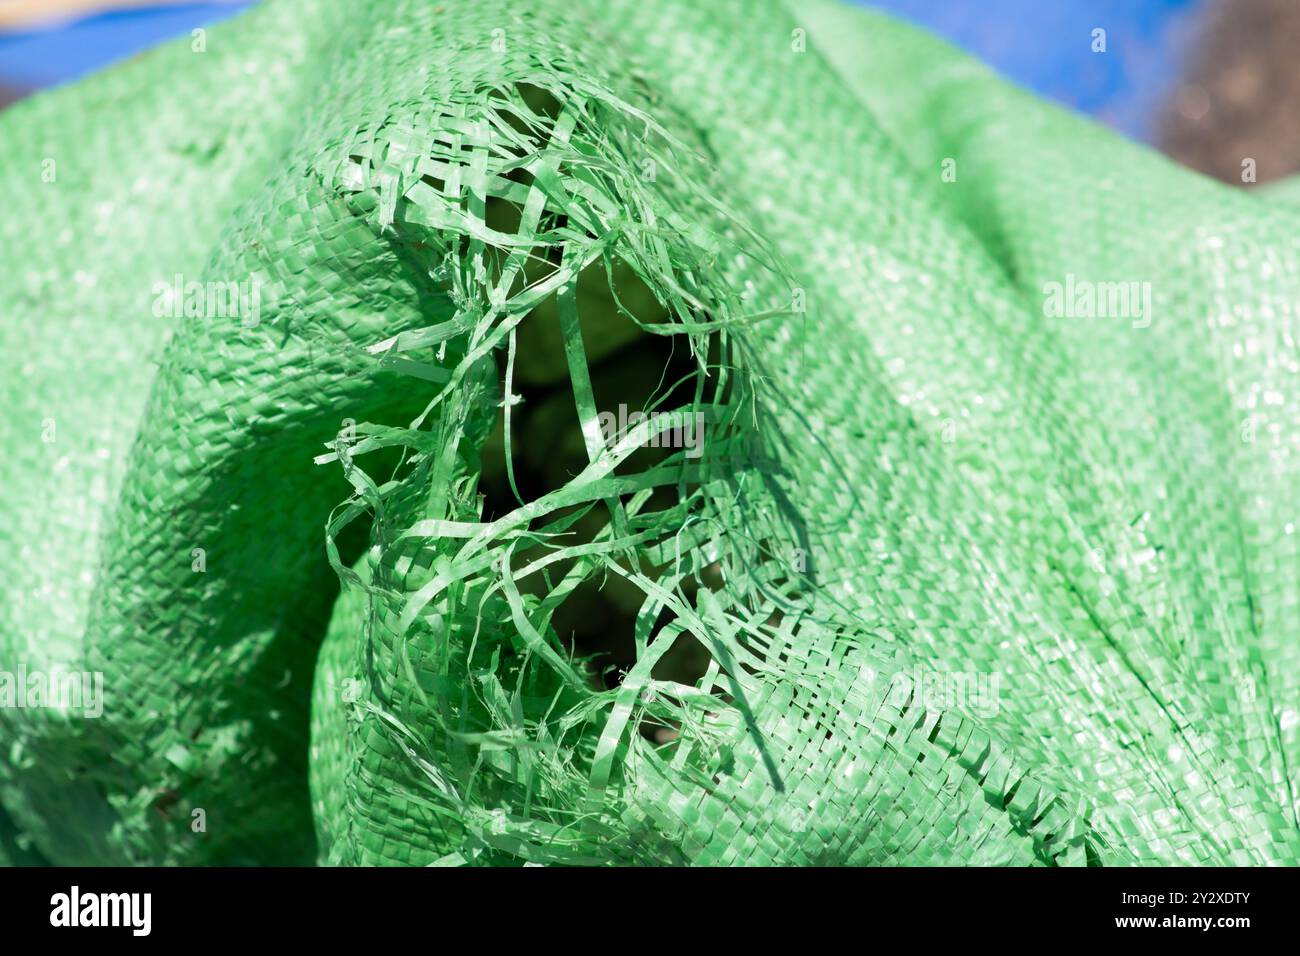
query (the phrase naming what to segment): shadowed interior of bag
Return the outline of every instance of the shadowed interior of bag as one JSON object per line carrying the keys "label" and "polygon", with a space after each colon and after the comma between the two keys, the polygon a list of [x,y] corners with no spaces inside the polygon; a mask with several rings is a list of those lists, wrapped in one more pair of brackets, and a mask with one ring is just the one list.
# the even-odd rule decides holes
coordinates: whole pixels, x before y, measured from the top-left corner
{"label": "shadowed interior of bag", "polygon": [[[609,446],[640,416],[689,406],[702,368],[682,335],[654,335],[640,330],[620,307],[646,324],[667,322],[667,313],[633,272],[618,262],[608,271],[599,261],[584,269],[577,284],[578,310],[603,437]],[[490,521],[563,485],[587,465],[588,459],[568,373],[554,296],[544,302],[521,323],[511,392],[519,398],[512,410],[509,454],[514,486],[506,470],[505,415],[500,414],[483,450],[479,491],[484,497],[483,518]],[[584,580],[557,610],[551,624],[566,650],[585,661],[596,688],[616,687],[637,657],[633,626],[645,596],[637,586],[617,574],[606,574]],[[691,435],[684,429],[666,432],[658,444],[639,447],[615,472],[621,475],[643,472],[678,454],[696,454],[707,439],[704,425]],[[703,675],[709,659],[706,649],[694,636],[687,633],[655,667],[655,678],[691,684]],[[590,543],[610,519],[607,508],[600,503],[577,520],[565,544]],[[676,488],[657,488],[645,507],[653,510],[673,504]],[[541,574],[520,581],[522,591],[542,595],[548,588]],[[704,371],[717,364],[720,348],[714,336]],[[517,554],[516,567],[540,556],[536,547]],[[683,582],[683,593],[692,600],[701,583],[693,578]],[[641,561],[638,571],[654,577],[662,570]],[[573,562],[560,562],[552,579],[561,579]],[[707,586],[717,587],[721,580],[708,582],[712,567],[703,574]],[[556,518],[578,511],[574,507],[562,510]],[[657,625],[671,615],[665,608]]]}

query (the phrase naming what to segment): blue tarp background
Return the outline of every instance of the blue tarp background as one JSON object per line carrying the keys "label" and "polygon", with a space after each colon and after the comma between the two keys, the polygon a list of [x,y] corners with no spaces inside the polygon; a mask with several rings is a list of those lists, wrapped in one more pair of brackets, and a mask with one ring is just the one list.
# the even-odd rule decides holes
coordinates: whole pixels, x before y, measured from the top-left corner
{"label": "blue tarp background", "polygon": [[[1205,0],[858,0],[926,27],[965,48],[1023,86],[1099,118],[1137,138],[1149,138],[1151,110],[1174,83],[1190,23]],[[0,36],[0,84],[30,90],[67,81],[197,27],[228,17],[249,4],[196,3],[172,8],[109,13],[54,29]],[[1091,52],[1091,32],[1097,26],[1107,30],[1107,53]]]}

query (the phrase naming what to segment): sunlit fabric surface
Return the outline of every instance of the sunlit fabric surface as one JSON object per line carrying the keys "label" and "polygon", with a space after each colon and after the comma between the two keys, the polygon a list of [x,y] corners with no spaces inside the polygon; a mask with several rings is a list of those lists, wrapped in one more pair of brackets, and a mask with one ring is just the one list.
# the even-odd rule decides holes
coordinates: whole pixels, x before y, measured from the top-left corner
{"label": "sunlit fabric surface", "polygon": [[[1300,394],[1300,208],[1279,194],[1233,191],[1008,86],[951,48],[892,20],[828,3],[733,0],[271,0],[246,15],[0,113],[0,390],[0,672],[102,674],[103,716],[51,706],[0,706],[0,852],[66,863],[1295,864],[1300,856]],[[691,379],[640,396],[656,414],[614,439],[602,433],[603,383],[638,331],[690,362]],[[573,607],[631,591],[625,673],[603,682],[567,642]],[[579,466],[485,505],[482,486],[519,484],[506,457],[562,446],[570,435]],[[527,427],[526,381],[559,381],[568,415],[552,436]],[[237,316],[190,305],[189,285],[257,289]],[[700,414],[704,444],[647,458],[643,445]],[[708,651],[702,675],[685,681],[664,663],[689,639]]]}

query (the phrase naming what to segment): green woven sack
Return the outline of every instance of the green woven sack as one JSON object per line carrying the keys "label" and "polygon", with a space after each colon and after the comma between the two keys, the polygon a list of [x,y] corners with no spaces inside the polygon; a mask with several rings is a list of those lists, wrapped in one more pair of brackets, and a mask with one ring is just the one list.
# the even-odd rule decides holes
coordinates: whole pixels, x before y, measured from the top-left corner
{"label": "green woven sack", "polygon": [[0,859],[65,863],[1295,864],[1300,856],[1300,393],[1300,212],[1278,195],[1232,191],[1016,90],[949,48],[894,21],[831,3],[739,0],[269,0],[241,17],[0,113],[0,387],[0,674]]}

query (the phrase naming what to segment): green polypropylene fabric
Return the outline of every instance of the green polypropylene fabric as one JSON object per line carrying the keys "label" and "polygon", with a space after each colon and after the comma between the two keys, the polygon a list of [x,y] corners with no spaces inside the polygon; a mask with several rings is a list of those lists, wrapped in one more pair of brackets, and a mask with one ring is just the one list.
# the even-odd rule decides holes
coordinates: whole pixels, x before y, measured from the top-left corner
{"label": "green polypropylene fabric", "polygon": [[[830,3],[736,0],[270,0],[236,19],[0,113],[0,363],[0,671],[102,673],[102,717],[56,708],[0,708],[0,800],[13,845],[54,863],[1294,864],[1300,856],[1300,394],[1300,213],[1282,194],[1235,192],[1015,89],[940,42],[887,18]],[[543,342],[556,344],[580,468],[488,515],[479,486],[517,452],[500,435],[547,449],[559,437],[514,433],[520,381],[552,378]],[[686,399],[607,441],[598,360],[635,332],[671,340],[695,364]],[[635,661],[612,686],[595,680],[557,625],[566,608],[616,586],[633,592]],[[257,283],[257,315],[174,314],[158,297],[187,283]],[[1094,289],[1136,282],[1128,311],[1048,308],[1051,288]],[[676,448],[643,465],[639,446],[702,415],[702,453]],[[688,638],[709,651],[703,677],[678,681],[660,664]]]}

